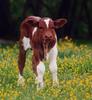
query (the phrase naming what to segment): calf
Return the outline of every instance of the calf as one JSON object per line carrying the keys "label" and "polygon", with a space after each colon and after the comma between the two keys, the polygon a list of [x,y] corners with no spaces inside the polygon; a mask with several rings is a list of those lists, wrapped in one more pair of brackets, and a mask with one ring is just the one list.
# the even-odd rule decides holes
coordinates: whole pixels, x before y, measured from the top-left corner
{"label": "calf", "polygon": [[63,25],[68,21],[65,19],[59,19],[54,21],[50,18],[42,18],[34,16],[30,16],[28,17],[21,23],[20,30],[20,35],[19,46],[20,44],[19,57],[18,63],[19,71],[19,75],[18,84],[23,84],[24,82],[23,75],[23,71],[25,64],[26,54],[26,50],[27,52],[28,48],[32,48],[33,52],[32,59],[32,67],[35,74],[36,74],[37,88],[43,88],[44,86],[43,78],[45,70],[45,66],[43,62],[43,60],[49,59],[50,65],[49,63],[49,68],[51,72],[53,81],[53,85],[58,85],[57,70],[57,65],[56,60],[58,52],[57,47],[57,38],[55,30],[56,28],[63,27]]}

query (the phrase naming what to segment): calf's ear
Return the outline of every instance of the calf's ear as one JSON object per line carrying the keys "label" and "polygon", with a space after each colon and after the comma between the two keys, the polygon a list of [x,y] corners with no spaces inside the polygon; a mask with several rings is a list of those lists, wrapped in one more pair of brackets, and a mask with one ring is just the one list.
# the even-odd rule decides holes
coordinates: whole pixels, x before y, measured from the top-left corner
{"label": "calf's ear", "polygon": [[59,19],[58,19],[54,21],[54,25],[56,29],[62,27],[67,23],[67,19],[63,18]]}
{"label": "calf's ear", "polygon": [[28,23],[29,24],[34,27],[38,27],[39,23],[39,21],[33,20],[29,20]]}
{"label": "calf's ear", "polygon": [[32,26],[37,27],[39,24],[39,22],[41,18],[40,17],[30,16],[28,17],[24,20],[24,23],[27,23],[31,25]]}

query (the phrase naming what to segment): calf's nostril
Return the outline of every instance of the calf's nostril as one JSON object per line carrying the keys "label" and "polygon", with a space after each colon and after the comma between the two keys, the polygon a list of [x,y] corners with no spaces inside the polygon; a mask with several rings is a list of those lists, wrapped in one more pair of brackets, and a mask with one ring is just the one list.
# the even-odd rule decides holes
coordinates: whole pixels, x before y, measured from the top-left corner
{"label": "calf's nostril", "polygon": [[52,37],[53,36],[50,36],[50,40]]}
{"label": "calf's nostril", "polygon": [[46,40],[48,37],[46,34],[45,36]]}
{"label": "calf's nostril", "polygon": [[45,35],[45,39],[51,39],[52,37],[52,35]]}

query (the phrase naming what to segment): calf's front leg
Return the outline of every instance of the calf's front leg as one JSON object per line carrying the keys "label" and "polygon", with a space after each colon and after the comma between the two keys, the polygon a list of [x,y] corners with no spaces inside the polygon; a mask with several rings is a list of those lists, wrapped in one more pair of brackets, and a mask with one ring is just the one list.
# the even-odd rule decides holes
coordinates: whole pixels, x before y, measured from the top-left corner
{"label": "calf's front leg", "polygon": [[58,52],[56,43],[55,46],[50,50],[49,55],[50,65],[49,63],[49,68],[51,72],[53,81],[53,86],[58,86],[59,84],[57,76],[57,62],[56,61]]}
{"label": "calf's front leg", "polygon": [[39,53],[38,55],[36,51],[35,53],[37,54],[33,54],[32,63],[33,70],[36,75],[36,77],[35,81],[37,85],[37,90],[42,89],[44,87],[44,83],[43,78],[45,70],[45,66],[43,62],[39,59]]}
{"label": "calf's front leg", "polygon": [[37,66],[37,78],[36,76],[37,84],[37,90],[38,90],[44,87],[44,83],[43,78],[45,70],[45,67],[43,62],[41,60]]}

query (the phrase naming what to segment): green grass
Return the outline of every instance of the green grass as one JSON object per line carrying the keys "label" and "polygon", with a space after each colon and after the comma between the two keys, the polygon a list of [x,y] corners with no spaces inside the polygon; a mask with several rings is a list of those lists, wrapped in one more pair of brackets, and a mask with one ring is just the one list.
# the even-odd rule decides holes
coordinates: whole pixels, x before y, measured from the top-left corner
{"label": "green grass", "polygon": [[40,90],[41,91],[36,91],[35,77],[34,73],[32,72],[31,61],[32,52],[30,49],[27,53],[27,59],[24,71],[24,77],[26,81],[25,87],[17,86],[18,74],[18,68],[17,63],[18,55],[19,49],[18,51],[18,46],[17,44],[11,45],[0,45],[0,100],[92,100],[92,45],[92,41],[88,42],[78,42],[80,41],[75,42],[68,40],[66,41],[59,41],[58,45],[58,49],[59,51],[57,60],[58,68],[59,87],[53,87],[52,85],[52,81],[50,71],[49,73],[48,63],[46,63],[46,71],[44,77],[45,85],[44,89]]}

